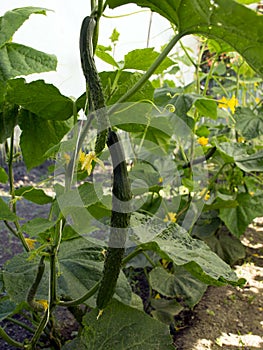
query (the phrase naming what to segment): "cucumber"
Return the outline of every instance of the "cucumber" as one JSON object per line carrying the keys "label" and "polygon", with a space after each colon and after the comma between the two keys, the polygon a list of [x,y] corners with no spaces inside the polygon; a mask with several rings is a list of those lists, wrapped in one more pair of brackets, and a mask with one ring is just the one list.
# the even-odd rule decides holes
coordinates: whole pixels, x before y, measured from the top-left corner
{"label": "cucumber", "polygon": [[130,215],[129,202],[131,198],[131,191],[125,159],[125,155],[117,134],[111,130],[106,108],[103,92],[98,73],[97,72],[93,57],[92,39],[94,27],[96,22],[93,18],[88,16],[83,21],[80,36],[80,50],[82,67],[85,78],[93,112],[97,118],[100,129],[97,138],[95,148],[95,153],[98,154],[104,149],[106,142],[109,149],[112,160],[113,168],[112,210],[111,217],[111,227],[108,247],[104,264],[104,268],[103,275],[96,302],[98,309],[103,311],[113,296],[121,269],[123,256],[124,256],[127,232],[130,222]]}

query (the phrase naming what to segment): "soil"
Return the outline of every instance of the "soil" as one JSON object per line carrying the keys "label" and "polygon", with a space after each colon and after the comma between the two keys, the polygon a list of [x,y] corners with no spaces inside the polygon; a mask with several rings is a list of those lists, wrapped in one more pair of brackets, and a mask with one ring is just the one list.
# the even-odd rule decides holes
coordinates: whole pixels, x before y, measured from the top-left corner
{"label": "soil", "polygon": [[[258,350],[263,349],[263,218],[257,218],[248,228],[242,238],[242,242],[246,248],[246,258],[234,267],[239,277],[243,277],[248,281],[243,289],[229,286],[219,287],[209,287],[201,301],[191,312],[181,316],[181,322],[174,336],[174,343],[177,350],[252,350]],[[0,221],[1,239],[3,243],[0,247],[0,267],[15,254],[22,251],[21,245],[16,238],[11,235]],[[15,174],[15,187],[30,185],[40,181],[46,176],[48,163],[41,167],[34,169],[29,175],[21,162],[16,165]],[[49,208],[48,205],[39,206],[23,200],[17,203],[18,214],[26,220],[41,216],[45,218]],[[70,316],[60,313],[60,323],[64,330],[64,334],[67,339],[71,338],[76,333],[76,325]],[[5,321],[4,325],[10,334],[14,336],[16,340],[20,341],[28,335],[18,327]],[[0,350],[6,350],[16,349],[0,339]],[[0,184],[0,196],[7,196],[7,186]]]}

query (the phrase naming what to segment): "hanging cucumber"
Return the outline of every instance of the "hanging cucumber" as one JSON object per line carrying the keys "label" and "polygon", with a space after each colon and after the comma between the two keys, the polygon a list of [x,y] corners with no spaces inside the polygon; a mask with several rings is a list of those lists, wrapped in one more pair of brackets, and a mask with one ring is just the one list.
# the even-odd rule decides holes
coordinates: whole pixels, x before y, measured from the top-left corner
{"label": "hanging cucumber", "polygon": [[119,274],[121,270],[123,256],[125,251],[125,245],[127,232],[130,222],[130,213],[129,202],[131,198],[131,192],[123,148],[116,133],[111,130],[104,99],[103,92],[92,54],[92,38],[95,22],[92,17],[86,17],[83,21],[81,29],[80,40],[80,48],[82,67],[86,81],[89,98],[101,129],[97,137],[95,149],[96,154],[100,153],[103,149],[106,142],[109,149],[113,166],[112,210],[111,215],[111,225],[109,241],[109,245],[106,255],[102,280],[97,297],[97,306],[99,310],[104,310],[114,294]]}

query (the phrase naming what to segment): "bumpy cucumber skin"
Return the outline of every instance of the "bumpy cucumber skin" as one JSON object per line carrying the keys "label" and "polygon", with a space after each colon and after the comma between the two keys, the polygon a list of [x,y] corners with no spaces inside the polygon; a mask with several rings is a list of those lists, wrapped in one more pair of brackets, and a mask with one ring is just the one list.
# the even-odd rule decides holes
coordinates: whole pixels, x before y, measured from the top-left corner
{"label": "bumpy cucumber skin", "polygon": [[125,242],[130,220],[129,202],[131,198],[131,192],[123,148],[116,133],[110,129],[110,125],[107,114],[103,91],[93,57],[92,37],[95,24],[94,18],[90,17],[86,17],[83,21],[81,28],[80,39],[81,64],[89,92],[92,110],[98,121],[98,133],[95,146],[95,153],[100,154],[104,148],[106,143],[109,148],[113,165],[113,187],[112,192],[113,196],[112,203],[111,226],[109,242],[109,246],[105,259],[103,275],[97,298],[97,306],[101,311],[105,308],[111,299],[115,291],[117,282],[121,269],[122,261],[125,250]]}
{"label": "bumpy cucumber skin", "polygon": [[103,277],[97,298],[97,306],[99,310],[103,310],[107,305],[113,296],[115,292],[117,281],[121,270],[122,262],[125,250],[124,246],[126,241],[127,231],[130,221],[129,202],[131,198],[131,191],[123,149],[116,133],[110,130],[107,143],[111,154],[114,169],[113,174],[113,191],[111,225],[109,244],[104,265]]}

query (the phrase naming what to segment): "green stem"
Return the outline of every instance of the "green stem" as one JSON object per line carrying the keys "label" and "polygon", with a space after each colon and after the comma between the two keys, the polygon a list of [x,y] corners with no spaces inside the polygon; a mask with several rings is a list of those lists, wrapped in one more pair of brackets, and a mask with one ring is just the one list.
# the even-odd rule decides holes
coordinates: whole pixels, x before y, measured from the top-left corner
{"label": "green stem", "polygon": [[14,319],[10,317],[8,317],[4,320],[8,320],[8,321],[18,325],[31,333],[34,333],[34,329],[22,322],[18,320]]}
{"label": "green stem", "polygon": [[65,307],[67,307],[76,306],[81,304],[84,302],[96,293],[101,283],[101,280],[99,280],[88,292],[81,297],[77,299],[70,301],[60,301],[59,300],[58,305]]}
{"label": "green stem", "polygon": [[[11,208],[13,213],[16,214],[16,199],[14,183],[13,168],[14,145],[14,144],[14,129],[11,136],[8,160],[8,172],[9,184],[10,190],[9,190],[11,197]],[[18,220],[15,220],[14,223],[16,227],[17,231],[17,234],[14,234],[19,237],[24,248],[27,252],[30,250],[21,231],[21,228],[19,223]],[[14,233],[14,229],[10,231]]]}
{"label": "green stem", "polygon": [[25,346],[21,343],[14,340],[6,333],[2,327],[0,327],[0,337],[4,339],[7,343],[15,347],[15,348],[19,348],[23,349],[24,347]]}
{"label": "green stem", "polygon": [[5,220],[4,221],[5,226],[9,229],[10,233],[11,231],[17,238],[18,236],[18,235],[17,231],[13,229],[11,225]]}
{"label": "green stem", "polygon": [[28,345],[24,346],[25,349],[30,350],[34,350],[36,349],[36,345],[44,329],[45,328],[49,318],[49,309],[47,309],[44,314],[33,337]]}
{"label": "green stem", "polygon": [[153,74],[155,71],[167,56],[183,35],[182,33],[177,33],[172,39],[164,49],[158,57],[149,68],[139,81],[118,100],[109,110],[109,114],[114,112],[118,108],[118,104],[119,104],[127,100],[139,90],[149,79]]}

